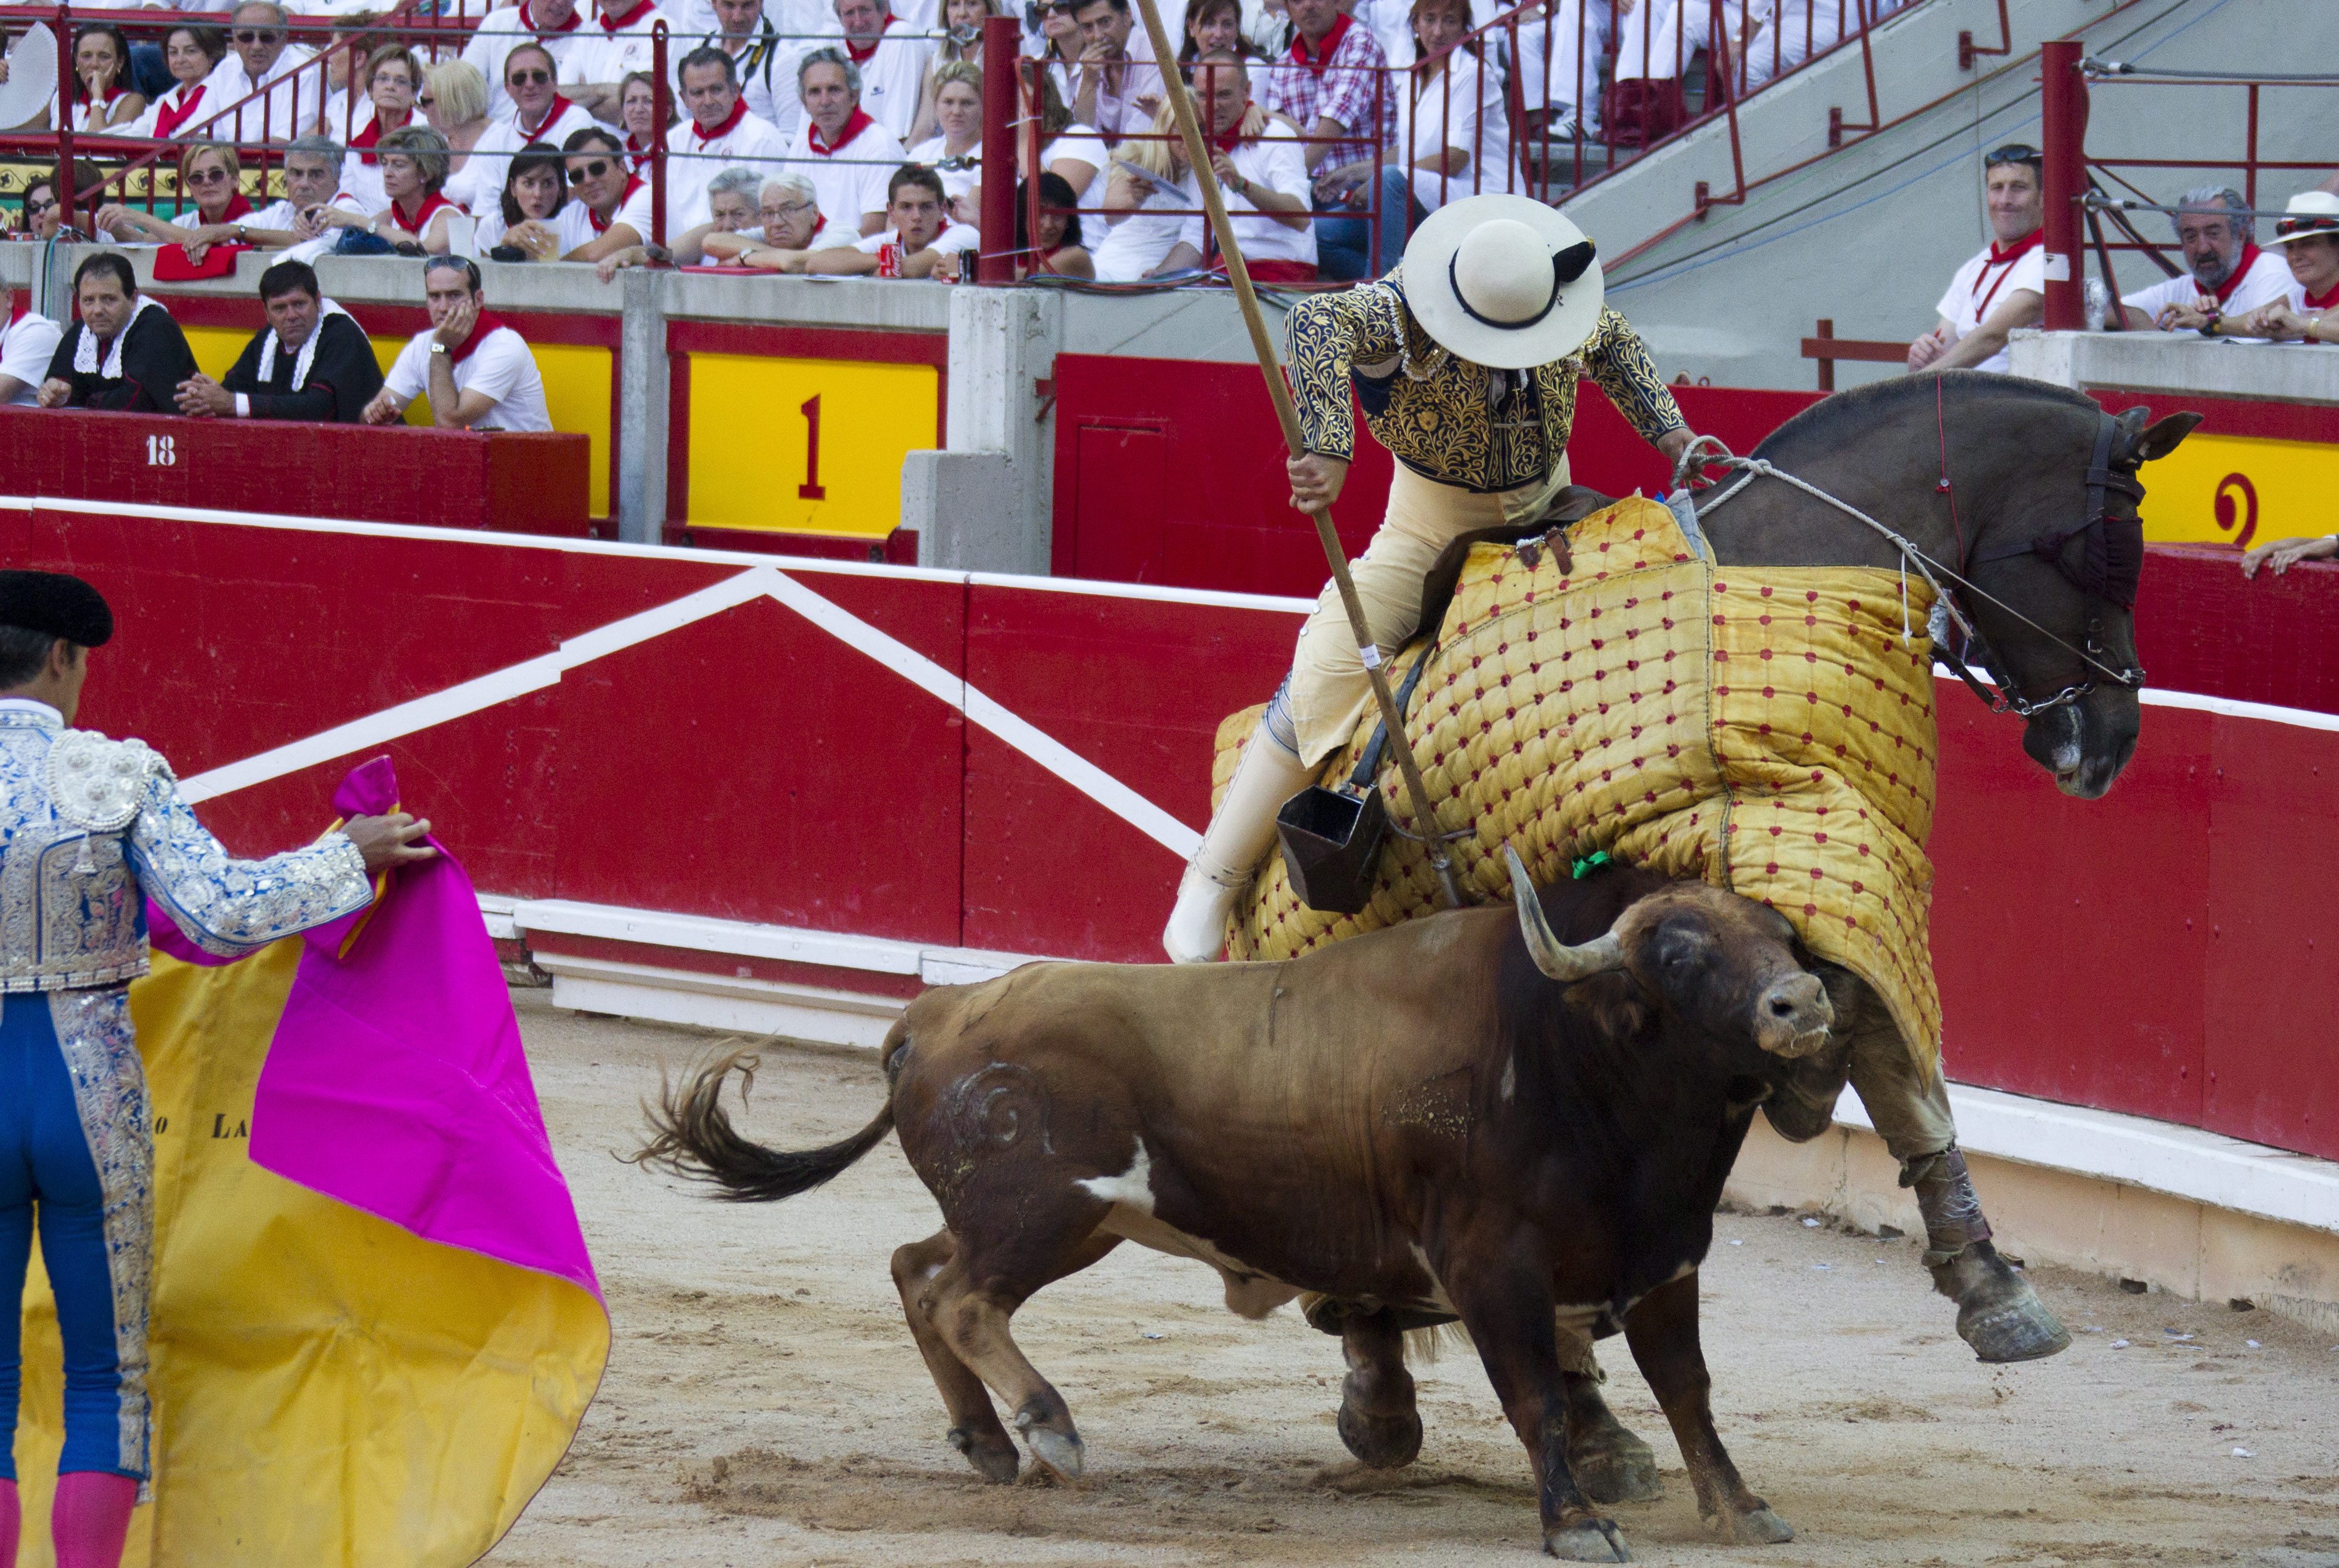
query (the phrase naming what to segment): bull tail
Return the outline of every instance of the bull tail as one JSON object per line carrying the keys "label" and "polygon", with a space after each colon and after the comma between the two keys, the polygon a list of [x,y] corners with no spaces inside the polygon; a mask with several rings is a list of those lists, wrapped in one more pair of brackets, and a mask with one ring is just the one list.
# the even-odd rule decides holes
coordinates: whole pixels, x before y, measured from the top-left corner
{"label": "bull tail", "polygon": [[716,1197],[736,1202],[768,1202],[789,1198],[828,1182],[863,1158],[893,1129],[894,1121],[890,1098],[869,1124],[846,1139],[810,1150],[794,1151],[764,1147],[738,1134],[720,1101],[724,1085],[735,1070],[744,1104],[760,1060],[751,1049],[742,1049],[704,1067],[677,1088],[663,1078],[657,1102],[644,1107],[651,1138],[632,1159],[716,1188]]}

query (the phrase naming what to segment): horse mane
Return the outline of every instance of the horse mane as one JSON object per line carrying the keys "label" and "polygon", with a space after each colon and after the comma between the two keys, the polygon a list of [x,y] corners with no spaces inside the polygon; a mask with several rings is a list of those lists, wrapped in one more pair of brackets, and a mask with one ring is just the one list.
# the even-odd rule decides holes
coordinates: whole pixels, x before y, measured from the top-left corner
{"label": "horse mane", "polygon": [[1758,444],[1751,455],[1770,458],[1811,441],[1834,448],[1857,437],[1872,434],[1882,419],[1901,410],[1901,404],[1926,401],[1938,379],[1944,398],[1962,400],[1977,397],[2019,398],[2101,414],[2101,406],[2086,393],[2020,377],[1984,371],[1952,370],[1935,377],[1920,375],[1890,378],[1833,394],[1791,418]]}

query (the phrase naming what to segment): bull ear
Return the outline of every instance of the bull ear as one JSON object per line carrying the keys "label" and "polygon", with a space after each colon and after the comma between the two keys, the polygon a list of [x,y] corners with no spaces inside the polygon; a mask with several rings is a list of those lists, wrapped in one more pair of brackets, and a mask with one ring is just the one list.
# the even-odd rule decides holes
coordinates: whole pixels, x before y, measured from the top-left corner
{"label": "bull ear", "polygon": [[[2186,437],[2203,421],[2204,415],[2184,410],[2169,416],[2127,438],[2122,444],[2122,459],[2125,463],[2139,464],[2165,458],[2174,451]],[[2140,414],[2146,410],[2133,410]]]}
{"label": "bull ear", "polygon": [[1614,930],[1589,942],[1574,946],[1561,943],[1547,923],[1529,874],[1515,849],[1506,844],[1505,851],[1523,937],[1538,971],[1561,983],[1571,983],[1623,967],[1622,939]]}

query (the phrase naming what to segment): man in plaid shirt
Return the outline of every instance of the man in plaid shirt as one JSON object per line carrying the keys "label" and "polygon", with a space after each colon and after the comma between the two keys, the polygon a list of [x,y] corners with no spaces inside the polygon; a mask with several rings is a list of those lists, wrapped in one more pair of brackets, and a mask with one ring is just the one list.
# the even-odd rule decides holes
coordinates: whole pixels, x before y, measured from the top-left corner
{"label": "man in plaid shirt", "polygon": [[[1329,172],[1362,163],[1369,168],[1376,146],[1388,147],[1395,140],[1397,94],[1403,91],[1403,78],[1388,75],[1387,56],[1370,29],[1355,23],[1338,0],[1286,0],[1295,35],[1287,55],[1267,66],[1262,103],[1270,112],[1285,115],[1311,137],[1327,138],[1306,146],[1307,168]],[[1345,216],[1317,220],[1319,263],[1325,278],[1361,278],[1368,266],[1368,229],[1364,219]],[[1349,212],[1350,183],[1318,180],[1314,202],[1318,212]]]}

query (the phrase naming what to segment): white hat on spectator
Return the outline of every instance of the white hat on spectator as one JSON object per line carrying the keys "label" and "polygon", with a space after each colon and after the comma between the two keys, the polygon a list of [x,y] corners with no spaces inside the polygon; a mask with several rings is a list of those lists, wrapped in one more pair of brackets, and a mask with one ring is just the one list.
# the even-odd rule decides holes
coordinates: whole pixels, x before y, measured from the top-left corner
{"label": "white hat on spectator", "polygon": [[1584,345],[1597,323],[1604,295],[1604,278],[1593,244],[1569,219],[1539,201],[1514,194],[1478,194],[1450,202],[1429,215],[1409,240],[1403,261],[1403,286],[1407,305],[1428,336],[1456,356],[1492,369],[1522,370],[1560,360]]}
{"label": "white hat on spectator", "polygon": [[2277,221],[2275,236],[2265,242],[2269,246],[2287,244],[2290,241],[2319,233],[2339,237],[2339,197],[2316,189],[2293,196],[2287,204],[2285,216]]}

